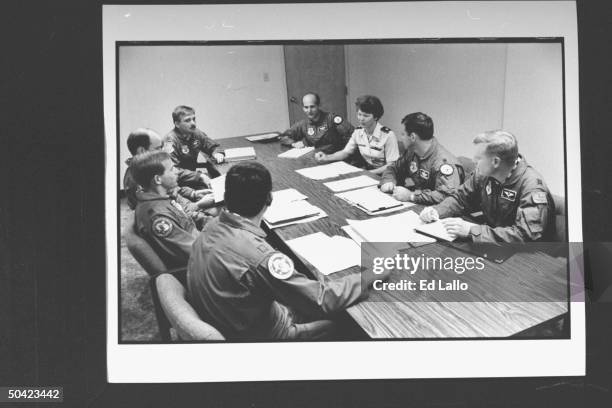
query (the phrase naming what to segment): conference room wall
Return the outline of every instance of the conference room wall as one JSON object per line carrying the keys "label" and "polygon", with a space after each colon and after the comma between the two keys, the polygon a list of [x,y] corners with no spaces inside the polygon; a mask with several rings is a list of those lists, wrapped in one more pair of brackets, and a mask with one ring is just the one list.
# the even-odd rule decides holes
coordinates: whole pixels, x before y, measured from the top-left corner
{"label": "conference room wall", "polygon": [[421,44],[347,45],[348,115],[354,123],[355,112],[354,101],[357,96],[368,93],[380,96],[386,111],[380,122],[393,129],[399,136],[402,129],[401,120],[406,113],[424,111],[434,119],[435,134],[446,147],[457,155],[473,157],[472,140],[476,134],[484,130],[504,127],[517,135],[521,152],[542,174],[554,193],[564,195],[563,134],[561,63],[560,45],[556,44]]}
{"label": "conference room wall", "polygon": [[198,126],[214,139],[219,139],[241,135],[284,129],[289,125],[282,45],[257,45],[250,46],[120,46],[119,63],[120,172],[122,177],[126,168],[124,162],[130,155],[125,144],[130,131],[139,127],[149,127],[164,135],[173,127],[171,112],[176,105],[185,104],[195,108]]}

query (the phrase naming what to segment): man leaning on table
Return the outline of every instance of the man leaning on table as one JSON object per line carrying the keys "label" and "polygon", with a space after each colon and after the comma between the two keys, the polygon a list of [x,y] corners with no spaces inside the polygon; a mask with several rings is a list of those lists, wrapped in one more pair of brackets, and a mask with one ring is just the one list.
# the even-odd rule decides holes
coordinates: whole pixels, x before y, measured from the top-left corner
{"label": "man leaning on table", "polygon": [[[554,205],[551,195],[542,177],[518,152],[518,144],[514,135],[504,130],[494,130],[479,134],[474,140],[476,152],[474,157],[478,167],[456,192],[437,205],[425,208],[420,215],[423,221],[430,222],[441,218],[448,234],[462,238],[467,238],[474,242],[516,243],[541,240],[545,241],[551,239],[554,213]],[[487,224],[472,225],[460,218],[446,218],[468,214],[477,211],[482,211]]]}
{"label": "man leaning on table", "polygon": [[262,217],[272,201],[272,182],[270,174],[264,166],[256,162],[245,162],[234,165],[226,174],[225,202],[228,209],[207,224],[193,246],[187,274],[188,288],[191,303],[203,319],[211,323],[229,339],[294,339],[307,340],[327,338],[333,331],[334,325],[330,320],[319,320],[331,313],[340,311],[357,302],[368,292],[360,287],[370,283],[365,277],[362,283],[361,274],[352,274],[336,279],[323,277],[319,280],[310,279],[295,269],[292,260],[286,255],[275,249],[265,240],[266,234],[260,227]]}
{"label": "man leaning on table", "polygon": [[399,201],[409,201],[424,205],[437,204],[458,188],[460,184],[460,178],[458,168],[458,162],[454,155],[444,148],[434,136],[434,125],[432,119],[426,114],[417,112],[406,115],[402,120],[405,137],[408,141],[408,148],[401,158],[388,166],[384,172],[380,183],[382,192],[390,193]]}
{"label": "man leaning on table", "polygon": [[342,116],[332,113],[326,112],[320,109],[320,98],[318,94],[314,93],[307,93],[302,97],[303,108],[306,118],[297,122],[279,136],[281,144],[298,148],[313,146],[317,149],[326,153],[333,153],[342,149],[350,137],[354,129],[352,125],[344,120]]}

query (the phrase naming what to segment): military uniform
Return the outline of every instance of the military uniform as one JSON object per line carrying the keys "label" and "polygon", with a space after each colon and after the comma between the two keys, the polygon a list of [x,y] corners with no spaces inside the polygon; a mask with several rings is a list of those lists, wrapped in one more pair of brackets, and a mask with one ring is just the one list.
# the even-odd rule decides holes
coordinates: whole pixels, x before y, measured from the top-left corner
{"label": "military uniform", "polygon": [[486,225],[479,225],[471,228],[469,238],[475,242],[516,243],[551,239],[554,222],[554,203],[549,191],[540,174],[523,160],[520,156],[516,165],[504,183],[499,183],[495,178],[480,176],[475,171],[453,195],[434,207],[441,218],[460,215],[477,211],[482,211],[486,221]]}
{"label": "military uniform", "polygon": [[219,329],[227,339],[264,339],[311,338],[318,335],[321,321],[302,325],[297,323],[281,303],[304,317],[319,319],[323,314],[341,310],[358,301],[362,294],[359,274],[352,274],[342,279],[317,281],[310,279],[295,270],[291,259],[271,247],[265,240],[265,232],[249,220],[238,215],[225,211],[208,223],[194,244],[188,268],[187,277],[190,302],[203,319]]}
{"label": "military uniform", "polygon": [[171,157],[178,171],[178,180],[179,186],[187,186],[195,188],[204,188],[204,185],[197,170],[199,152],[203,152],[207,156],[206,161],[204,166],[207,170],[210,177],[213,178],[220,175],[214,164],[212,156],[214,152],[225,153],[218,148],[219,144],[210,139],[205,133],[198,129],[191,133],[186,134],[175,128],[165,136],[166,143],[170,143],[172,147]]}
{"label": "military uniform", "polygon": [[297,122],[287,130],[280,135],[281,144],[290,145],[298,141],[303,141],[305,146],[313,146],[327,154],[333,153],[342,149],[350,137],[354,129],[352,125],[344,120],[341,116],[319,110],[319,119],[316,121],[312,121],[308,118],[301,120]]}
{"label": "military uniform", "polygon": [[431,145],[423,157],[419,157],[413,149],[408,149],[401,158],[386,168],[382,176],[381,185],[390,182],[396,185],[407,187],[415,192],[414,203],[429,205],[439,203],[456,190],[460,184],[457,159],[440,144],[434,137]]}
{"label": "military uniform", "polygon": [[198,234],[194,221],[187,215],[179,204],[169,196],[162,196],[155,193],[140,191],[135,194],[138,201],[135,211],[135,229],[138,235],[146,240],[168,268],[181,267],[187,265],[192,245]]}
{"label": "military uniform", "polygon": [[362,127],[357,127],[352,134],[350,139],[343,150],[350,154],[354,154],[357,150],[366,163],[368,169],[378,168],[396,161],[399,157],[399,151],[398,142],[394,132],[378,123],[377,122],[372,135],[370,138]]}

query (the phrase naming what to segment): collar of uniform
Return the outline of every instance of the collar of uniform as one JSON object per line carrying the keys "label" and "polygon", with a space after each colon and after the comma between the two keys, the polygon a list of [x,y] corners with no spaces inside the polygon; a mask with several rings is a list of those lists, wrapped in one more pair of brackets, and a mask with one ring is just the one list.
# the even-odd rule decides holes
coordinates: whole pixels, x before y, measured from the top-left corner
{"label": "collar of uniform", "polygon": [[195,133],[183,133],[179,128],[175,127],[174,131],[180,141],[187,142],[191,140],[193,138],[194,134]]}
{"label": "collar of uniform", "polygon": [[164,200],[168,200],[172,197],[168,196],[163,196],[153,192],[137,191],[136,193],[136,197],[138,201],[147,201]]}
{"label": "collar of uniform", "polygon": [[237,214],[232,213],[224,209],[219,216],[220,222],[227,224],[235,228],[242,229],[262,238],[266,237],[266,233],[259,227],[254,224],[249,220]]}
{"label": "collar of uniform", "polygon": [[[375,139],[377,142],[381,140],[382,139],[382,135],[381,130],[383,126],[379,123],[381,122],[377,122],[374,129],[372,133],[372,137],[373,141]],[[366,130],[365,132],[365,128],[363,128],[364,134],[367,137],[368,136]]]}
{"label": "collar of uniform", "polygon": [[328,115],[328,113],[322,110],[319,110],[319,116],[318,120],[314,121],[310,120],[309,118],[307,119],[309,124],[317,126],[324,122],[325,119]]}
{"label": "collar of uniform", "polygon": [[512,185],[516,183],[526,170],[528,165],[523,157],[519,154],[518,162],[516,166],[512,171],[508,177],[504,182],[503,185]]}
{"label": "collar of uniform", "polygon": [[433,153],[433,152],[437,150],[438,146],[438,143],[436,138],[434,137],[430,140],[432,140],[432,142],[430,146],[426,152],[424,153],[423,157],[419,157],[420,160],[425,160],[429,158]]}

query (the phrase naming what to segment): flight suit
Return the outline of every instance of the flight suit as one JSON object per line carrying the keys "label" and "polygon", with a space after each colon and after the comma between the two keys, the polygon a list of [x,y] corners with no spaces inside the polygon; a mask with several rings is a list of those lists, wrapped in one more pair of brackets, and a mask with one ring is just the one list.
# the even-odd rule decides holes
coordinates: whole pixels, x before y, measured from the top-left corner
{"label": "flight suit", "polygon": [[312,121],[308,118],[299,121],[294,124],[287,130],[280,135],[281,144],[286,145],[290,145],[298,141],[303,141],[305,146],[313,146],[317,149],[327,154],[333,153],[342,149],[350,138],[354,128],[351,124],[345,121],[341,116],[319,110],[319,117],[317,121]]}
{"label": "flight suit", "polygon": [[138,235],[145,239],[168,268],[184,267],[189,259],[192,245],[198,235],[198,231],[194,222],[184,211],[180,205],[170,197],[150,192],[138,191],[136,195],[138,201],[135,211],[135,230]]}
{"label": "flight suit", "polygon": [[331,280],[325,277],[320,281],[310,279],[295,270],[291,259],[276,250],[265,241],[266,233],[249,220],[224,210],[219,216],[208,222],[194,244],[187,272],[188,291],[190,302],[201,317],[219,330],[229,339],[316,339],[327,326],[325,320],[298,325],[284,304],[302,316],[314,320],[322,318],[325,314],[342,310],[359,300],[362,295],[360,274],[352,274],[341,279]]}
{"label": "flight suit", "polygon": [[518,243],[541,240],[546,241],[552,239],[552,228],[554,224],[554,203],[551,195],[540,174],[523,160],[520,156],[515,167],[504,183],[500,183],[493,178],[481,176],[475,171],[457,191],[438,205],[434,206],[441,218],[461,215],[478,211],[482,211],[486,221],[486,225],[479,225],[471,228],[469,238],[474,242]]}
{"label": "flight suit", "polygon": [[398,142],[394,132],[378,123],[377,124],[370,139],[362,127],[357,127],[343,150],[348,153],[353,154],[358,151],[366,164],[366,169],[373,169],[378,168],[396,161],[399,157],[399,151]]}
{"label": "flight suit", "polygon": [[415,191],[414,203],[427,205],[440,203],[460,186],[460,179],[457,159],[440,144],[435,137],[431,145],[423,157],[419,157],[413,149],[408,149],[401,158],[388,166],[383,173],[380,185],[390,182]]}
{"label": "flight suit", "polygon": [[206,188],[201,179],[197,171],[198,156],[200,151],[206,155],[206,161],[204,165],[210,177],[214,178],[220,175],[214,163],[213,153],[217,152],[224,154],[223,150],[217,150],[219,144],[210,139],[205,133],[198,129],[191,133],[186,134],[175,128],[165,136],[166,143],[170,143],[172,147],[171,157],[178,171],[178,182],[179,186],[187,186],[195,188]]}

